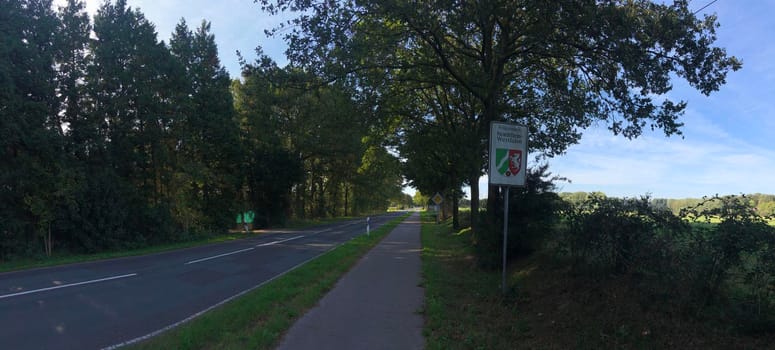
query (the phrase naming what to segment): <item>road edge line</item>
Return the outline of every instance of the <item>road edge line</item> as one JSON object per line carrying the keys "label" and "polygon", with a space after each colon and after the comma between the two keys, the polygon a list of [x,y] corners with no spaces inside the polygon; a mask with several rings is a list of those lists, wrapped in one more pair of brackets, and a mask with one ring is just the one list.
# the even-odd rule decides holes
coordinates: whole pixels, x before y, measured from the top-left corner
{"label": "road edge line", "polygon": [[311,261],[327,253],[341,245],[341,244],[332,247],[294,266],[278,275],[240,292],[189,316],[184,319],[142,336],[117,344],[102,348],[100,350],[112,350],[143,341],[151,338],[162,333],[177,327],[194,319],[212,310],[263,286],[289,273]]}
{"label": "road edge line", "polygon": [[[113,350],[140,342],[146,340],[184,324],[212,310],[263,286],[287,274],[317,258],[358,237],[366,233],[362,232],[341,243],[330,248],[312,257],[269,279],[229,297],[198,312],[191,315],[184,319],[142,336],[138,337],[116,344],[101,348],[101,350]],[[388,222],[379,225],[382,226]]]}

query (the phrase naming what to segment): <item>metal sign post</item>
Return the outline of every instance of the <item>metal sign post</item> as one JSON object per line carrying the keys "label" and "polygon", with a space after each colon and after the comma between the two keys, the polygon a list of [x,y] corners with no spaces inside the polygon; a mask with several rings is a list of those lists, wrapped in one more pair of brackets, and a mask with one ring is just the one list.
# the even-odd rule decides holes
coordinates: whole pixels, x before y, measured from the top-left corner
{"label": "metal sign post", "polygon": [[508,232],[508,219],[509,197],[510,187],[506,186],[505,188],[504,209],[504,218],[503,235],[502,266],[502,291],[505,295],[507,291],[506,276],[507,254],[507,246],[508,242],[507,238]]}
{"label": "metal sign post", "polygon": [[507,285],[506,281],[507,273],[506,269],[507,265],[509,197],[511,187],[524,187],[526,176],[527,142],[527,127],[512,124],[493,121],[490,125],[489,170],[488,174],[490,185],[499,185],[505,187],[504,208],[503,243],[502,258],[502,293],[507,293]]}
{"label": "metal sign post", "polygon": [[435,204],[436,216],[436,223],[438,224],[440,221],[441,214],[440,209],[440,204],[443,203],[443,198],[440,193],[437,192],[432,198],[432,200]]}

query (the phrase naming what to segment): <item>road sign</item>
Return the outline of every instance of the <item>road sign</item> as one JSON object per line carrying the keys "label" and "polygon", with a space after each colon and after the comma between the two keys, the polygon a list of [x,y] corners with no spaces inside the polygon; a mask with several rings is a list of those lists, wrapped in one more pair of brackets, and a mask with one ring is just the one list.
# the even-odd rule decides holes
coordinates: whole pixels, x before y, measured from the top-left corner
{"label": "road sign", "polygon": [[440,205],[443,201],[443,197],[438,193],[437,193],[432,197],[432,201],[437,205]]}
{"label": "road sign", "polygon": [[504,204],[504,211],[502,257],[502,290],[505,295],[507,290],[506,274],[509,204],[509,190],[511,186],[525,187],[527,150],[527,128],[514,124],[498,122],[492,122],[490,126],[489,173],[489,181],[491,185],[500,185],[505,187]]}
{"label": "road sign", "polygon": [[489,181],[491,185],[520,186],[525,186],[525,178],[527,154],[527,128],[514,124],[498,122],[492,122],[490,125],[490,145],[489,156],[490,160],[489,173]]}
{"label": "road sign", "polygon": [[254,222],[255,214],[252,210],[248,210],[248,211],[244,213],[243,218],[244,222],[249,224]]}

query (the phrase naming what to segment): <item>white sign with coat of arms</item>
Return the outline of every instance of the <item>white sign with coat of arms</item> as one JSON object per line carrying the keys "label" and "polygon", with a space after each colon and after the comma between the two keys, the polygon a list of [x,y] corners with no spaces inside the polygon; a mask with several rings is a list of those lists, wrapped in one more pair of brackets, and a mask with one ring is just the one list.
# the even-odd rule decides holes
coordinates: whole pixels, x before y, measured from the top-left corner
{"label": "white sign with coat of arms", "polygon": [[499,122],[494,122],[490,123],[489,178],[490,185],[500,185],[521,187],[525,186],[525,179],[527,152],[527,128],[514,124]]}

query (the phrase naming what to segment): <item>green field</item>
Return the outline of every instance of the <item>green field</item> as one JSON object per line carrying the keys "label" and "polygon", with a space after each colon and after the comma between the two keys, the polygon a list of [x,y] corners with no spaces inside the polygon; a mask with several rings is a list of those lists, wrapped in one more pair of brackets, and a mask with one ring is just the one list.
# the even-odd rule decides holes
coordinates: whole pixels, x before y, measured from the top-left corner
{"label": "green field", "polygon": [[[716,224],[721,223],[722,219],[720,217],[716,216],[711,216],[706,218],[704,217],[693,219],[686,219],[692,222],[703,223],[707,223]],[[764,217],[766,218],[762,218],[770,225],[775,227],[775,217],[768,218]]]}

